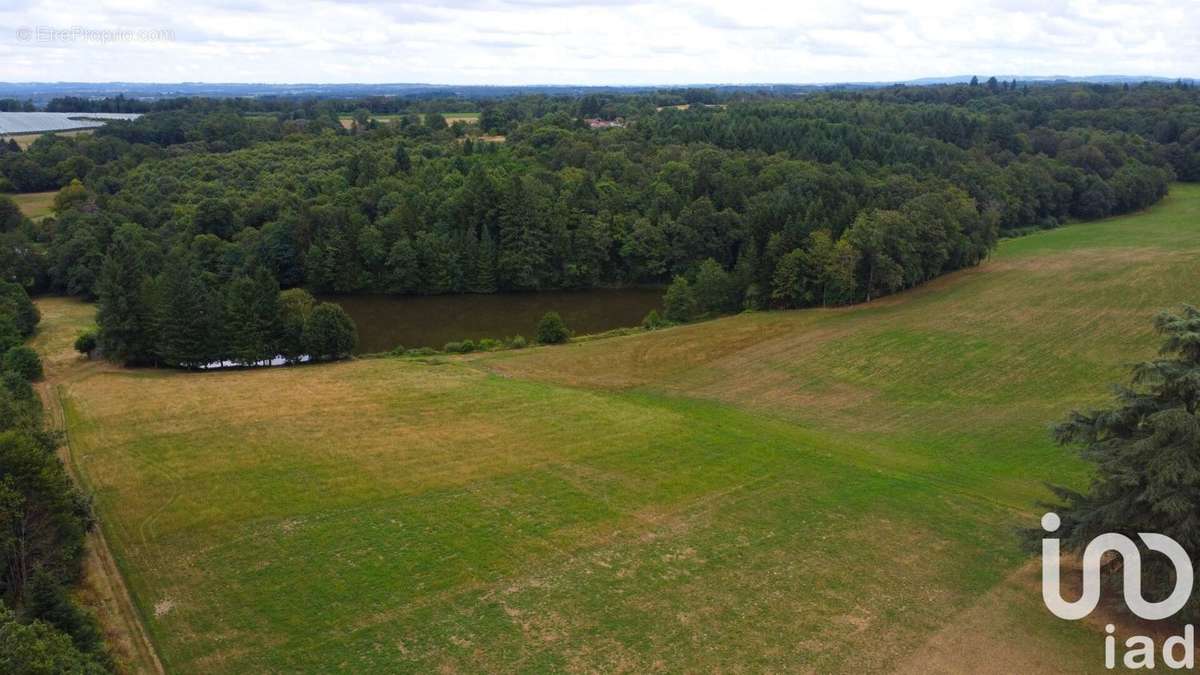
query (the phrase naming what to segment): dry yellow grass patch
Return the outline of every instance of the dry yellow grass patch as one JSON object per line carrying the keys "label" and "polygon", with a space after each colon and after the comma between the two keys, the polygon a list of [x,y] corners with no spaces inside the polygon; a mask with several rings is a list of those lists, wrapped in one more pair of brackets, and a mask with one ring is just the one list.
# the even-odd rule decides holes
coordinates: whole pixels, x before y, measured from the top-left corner
{"label": "dry yellow grass patch", "polygon": [[58,191],[46,191],[48,192],[11,194],[7,196],[12,198],[27,217],[37,219],[51,214],[54,200]]}

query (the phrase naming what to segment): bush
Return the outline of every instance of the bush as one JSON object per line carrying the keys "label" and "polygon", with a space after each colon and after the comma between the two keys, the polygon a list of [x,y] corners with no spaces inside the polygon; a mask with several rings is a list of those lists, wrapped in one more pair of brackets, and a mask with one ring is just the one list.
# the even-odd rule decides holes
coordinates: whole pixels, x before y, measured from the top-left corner
{"label": "bush", "polygon": [[6,352],[10,348],[21,345],[24,340],[24,338],[13,318],[5,314],[0,314],[0,353]]}
{"label": "bush", "polygon": [[77,337],[74,343],[74,347],[76,351],[86,356],[90,356],[95,350],[97,346],[97,333],[95,329],[91,328],[80,332]]}
{"label": "bush", "polygon": [[415,357],[431,356],[438,353],[435,349],[427,347],[416,348],[408,349],[405,353],[406,356],[417,356]]}
{"label": "bush", "polygon": [[645,317],[642,322],[643,329],[650,331],[659,329],[665,326],[666,322],[657,311],[652,309]]}
{"label": "bush", "polygon": [[495,339],[489,338],[484,338],[479,341],[477,348],[482,351],[494,351],[503,348],[504,344]]}
{"label": "bush", "polygon": [[314,360],[331,360],[349,357],[357,344],[357,333],[355,324],[340,306],[335,303],[323,302],[313,308],[303,330],[303,342],[308,355]]}
{"label": "bush", "polygon": [[0,391],[7,392],[11,397],[11,401],[22,402],[31,402],[35,400],[35,395],[31,382],[18,373],[10,371],[0,372]]}
{"label": "bush", "polygon": [[4,355],[1,368],[5,371],[16,373],[28,381],[33,382],[41,379],[43,375],[43,369],[41,361],[37,353],[32,349],[22,344],[9,349]]}
{"label": "bush", "polygon": [[569,341],[570,333],[565,323],[560,315],[557,312],[551,311],[545,314],[538,323],[537,328],[537,341],[542,344],[561,344]]}
{"label": "bush", "polygon": [[508,340],[508,346],[512,349],[522,349],[527,346],[527,342],[525,338],[521,335],[517,335]]}
{"label": "bush", "polygon": [[447,353],[462,353],[463,349],[463,343],[458,341],[453,341],[445,344],[442,350]]}

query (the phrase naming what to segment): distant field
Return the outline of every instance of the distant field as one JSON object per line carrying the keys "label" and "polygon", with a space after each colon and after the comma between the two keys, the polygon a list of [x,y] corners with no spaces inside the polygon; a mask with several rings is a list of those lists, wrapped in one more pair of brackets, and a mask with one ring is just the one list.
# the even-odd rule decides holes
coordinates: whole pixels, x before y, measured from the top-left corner
{"label": "distant field", "polygon": [[53,206],[53,201],[58,191],[46,191],[48,192],[31,193],[9,194],[8,196],[14,200],[26,216],[35,219],[40,218],[50,214]]}
{"label": "distant field", "polygon": [[0,136],[0,140],[15,139],[22,150],[29,148],[36,140],[46,133],[53,133],[56,135],[66,136],[89,135],[93,133],[95,129],[80,129],[82,130],[65,131],[45,132]]}
{"label": "distant field", "polygon": [[[476,112],[446,112],[442,114],[446,120],[447,124],[452,124],[457,121],[461,121],[468,124],[478,123],[480,113]],[[397,120],[405,116],[398,114],[378,114],[370,117],[379,122],[389,122]],[[343,127],[348,129],[353,127],[353,115],[343,114],[338,117]]]}
{"label": "distant field", "polygon": [[[1044,479],[1082,485],[1085,467],[1048,441],[1046,426],[1072,408],[1102,401],[1127,364],[1155,353],[1149,319],[1161,308],[1200,298],[1200,185],[1176,185],[1167,201],[1145,214],[1077,225],[1005,242],[991,261],[909,293],[854,308],[748,314],[658,332],[549,348],[423,361],[361,360],[334,365],[202,374],[120,369],[59,356],[48,367],[63,396],[74,457],[94,493],[101,521],[169,672],[357,671],[735,671],[1079,672],[1099,669],[1104,635],[1094,626],[1057,621],[1046,612],[1013,528],[1034,523]],[[45,326],[38,342],[53,355],[90,315],[73,300],[40,299],[51,316],[74,317]]]}

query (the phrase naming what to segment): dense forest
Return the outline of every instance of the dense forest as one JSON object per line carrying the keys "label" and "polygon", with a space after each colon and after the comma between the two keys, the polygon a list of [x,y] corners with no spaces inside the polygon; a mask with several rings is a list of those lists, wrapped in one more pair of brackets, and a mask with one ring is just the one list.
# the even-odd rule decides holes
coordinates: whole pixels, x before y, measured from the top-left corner
{"label": "dense forest", "polygon": [[[26,150],[0,149],[0,192],[60,191],[53,215],[33,223],[0,196],[0,270],[30,291],[73,294],[101,301],[101,347],[121,360],[182,365],[225,359],[249,363],[306,350],[302,329],[280,311],[280,288],[323,293],[482,293],[672,283],[675,320],[739,309],[845,304],[889,294],[986,259],[999,237],[1140,209],[1162,198],[1172,180],[1200,180],[1200,91],[1180,84],[1023,86],[991,79],[985,83],[820,93],[794,98],[689,92],[571,97],[530,96],[470,101],[405,99],[224,101],[190,98],[158,102],[138,121],[111,123],[90,136],[44,136]],[[195,335],[203,323],[204,345],[163,354],[161,335]],[[478,122],[446,119],[454,112],[478,112]],[[136,109],[136,105],[89,103],[96,109]],[[53,110],[84,104],[57,100]],[[612,121],[595,129],[587,119]]]}

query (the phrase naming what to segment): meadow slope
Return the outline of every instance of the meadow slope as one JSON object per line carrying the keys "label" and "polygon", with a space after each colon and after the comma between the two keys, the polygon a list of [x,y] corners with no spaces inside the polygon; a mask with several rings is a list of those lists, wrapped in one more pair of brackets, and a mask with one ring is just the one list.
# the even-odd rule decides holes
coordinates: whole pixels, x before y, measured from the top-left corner
{"label": "meadow slope", "polygon": [[1073,407],[1101,402],[1129,363],[1154,353],[1150,319],[1161,308],[1200,298],[1200,185],[1174,185],[1171,197],[1147,213],[1060,229],[1003,243],[992,261],[899,296],[854,308],[749,314],[646,334],[556,347],[434,360],[363,360],[327,366],[202,374],[120,369],[63,356],[74,324],[90,320],[90,308],[62,298],[40,301],[54,320],[38,339],[65,406],[73,458],[94,495],[106,534],[169,672],[377,671],[845,671],[947,668],[958,663],[981,670],[1084,671],[1099,669],[1102,641],[1094,627],[1057,621],[1044,612],[1013,530],[1033,522],[1044,479],[1082,485],[1085,467],[1048,441],[1046,426]]}

